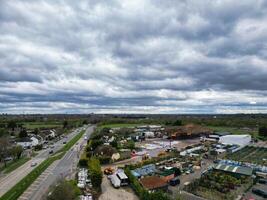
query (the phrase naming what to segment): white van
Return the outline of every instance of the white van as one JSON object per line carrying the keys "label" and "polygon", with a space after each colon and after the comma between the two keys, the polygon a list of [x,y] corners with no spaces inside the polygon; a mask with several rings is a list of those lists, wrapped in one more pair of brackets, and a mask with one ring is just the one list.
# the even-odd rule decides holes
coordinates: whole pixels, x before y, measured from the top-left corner
{"label": "white van", "polygon": [[110,180],[113,186],[113,187],[118,188],[120,187],[121,182],[119,178],[118,178],[116,174],[110,176]]}

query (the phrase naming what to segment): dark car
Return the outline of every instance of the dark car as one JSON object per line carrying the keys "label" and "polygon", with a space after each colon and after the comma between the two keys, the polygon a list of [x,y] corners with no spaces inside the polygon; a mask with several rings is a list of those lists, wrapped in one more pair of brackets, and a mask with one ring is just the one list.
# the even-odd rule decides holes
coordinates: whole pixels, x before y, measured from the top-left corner
{"label": "dark car", "polygon": [[171,179],[169,183],[171,186],[175,186],[181,183],[180,182],[180,181],[178,177],[174,177],[176,178]]}
{"label": "dark car", "polygon": [[267,192],[260,189],[257,189],[253,188],[252,191],[253,193],[262,197],[267,198]]}
{"label": "dark car", "polygon": [[63,144],[66,144],[66,141],[63,141]]}
{"label": "dark car", "polygon": [[267,179],[260,179],[259,178],[258,183],[262,184],[266,184],[267,186]]}
{"label": "dark car", "polygon": [[49,154],[51,154],[55,151],[51,150],[50,149]]}

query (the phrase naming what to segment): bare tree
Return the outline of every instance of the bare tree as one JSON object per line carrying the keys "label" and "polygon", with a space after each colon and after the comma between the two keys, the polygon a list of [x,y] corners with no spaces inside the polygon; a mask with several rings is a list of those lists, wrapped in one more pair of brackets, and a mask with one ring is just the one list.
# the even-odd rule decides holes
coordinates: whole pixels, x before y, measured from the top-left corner
{"label": "bare tree", "polygon": [[5,165],[6,168],[6,162],[5,158],[7,158],[8,157],[10,152],[9,153],[9,149],[8,146],[9,148],[9,143],[7,138],[6,137],[2,137],[1,139],[0,137],[0,161],[3,161]]}

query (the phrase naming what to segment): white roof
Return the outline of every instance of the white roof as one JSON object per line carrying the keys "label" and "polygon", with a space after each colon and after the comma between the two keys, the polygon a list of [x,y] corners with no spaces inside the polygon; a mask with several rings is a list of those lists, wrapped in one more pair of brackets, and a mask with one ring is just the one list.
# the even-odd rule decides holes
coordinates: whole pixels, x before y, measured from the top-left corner
{"label": "white roof", "polygon": [[120,172],[116,175],[118,175],[120,179],[128,179],[128,178],[124,172]]}

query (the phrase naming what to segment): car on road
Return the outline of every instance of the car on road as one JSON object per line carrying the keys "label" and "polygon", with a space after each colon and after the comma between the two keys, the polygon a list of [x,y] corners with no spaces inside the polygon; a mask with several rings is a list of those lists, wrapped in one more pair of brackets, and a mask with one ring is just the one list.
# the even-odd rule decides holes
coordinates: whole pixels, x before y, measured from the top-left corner
{"label": "car on road", "polygon": [[63,144],[66,144],[66,141],[63,141]]}
{"label": "car on road", "polygon": [[54,151],[52,150],[50,150],[49,153],[50,154],[54,153]]}
{"label": "car on road", "polygon": [[31,165],[31,167],[33,167],[37,165],[37,162],[32,162]]}

